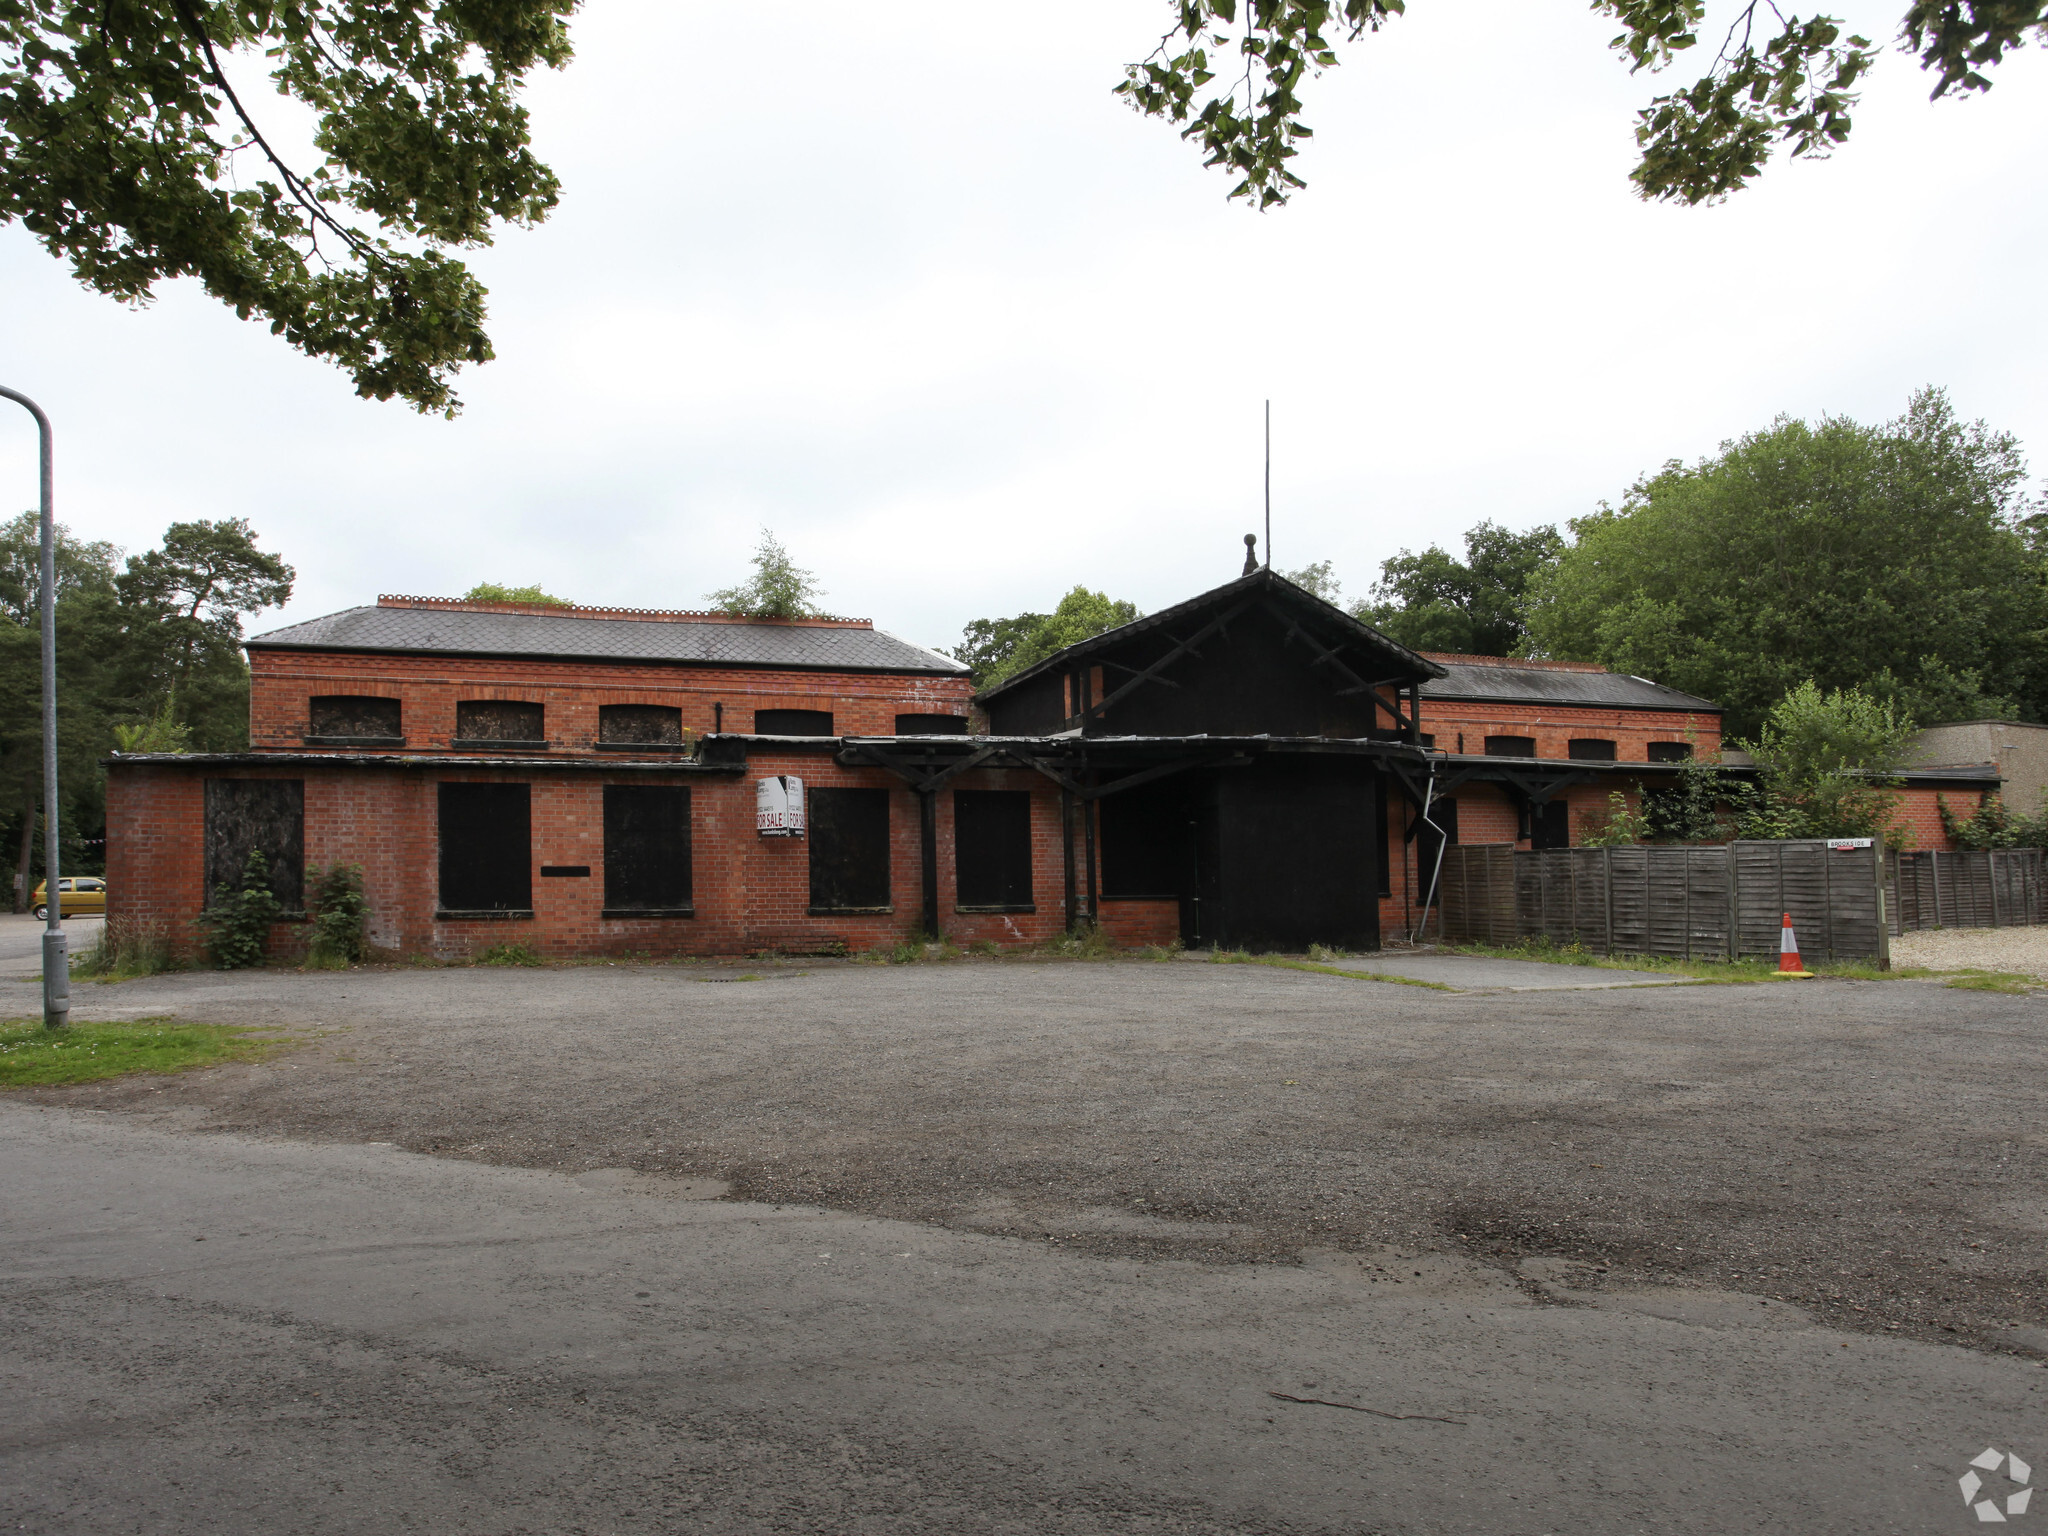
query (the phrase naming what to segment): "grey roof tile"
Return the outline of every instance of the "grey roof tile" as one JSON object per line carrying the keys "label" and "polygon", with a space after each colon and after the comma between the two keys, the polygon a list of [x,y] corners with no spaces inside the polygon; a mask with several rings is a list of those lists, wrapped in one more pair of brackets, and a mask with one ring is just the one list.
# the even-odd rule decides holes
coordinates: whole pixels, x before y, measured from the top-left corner
{"label": "grey roof tile", "polygon": [[968,669],[961,663],[877,629],[850,626],[585,617],[368,604],[249,638],[248,648],[507,656],[553,659],[739,666],[800,669],[960,674]]}
{"label": "grey roof tile", "polygon": [[1447,675],[1422,683],[1423,699],[1464,699],[1721,713],[1720,705],[1630,674],[1447,662],[1439,662]]}

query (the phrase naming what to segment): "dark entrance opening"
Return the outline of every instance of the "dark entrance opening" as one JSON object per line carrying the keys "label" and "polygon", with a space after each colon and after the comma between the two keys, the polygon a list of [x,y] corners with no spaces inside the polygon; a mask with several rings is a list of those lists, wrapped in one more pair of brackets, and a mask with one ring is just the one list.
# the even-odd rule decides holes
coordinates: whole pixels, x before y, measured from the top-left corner
{"label": "dark entrance opening", "polygon": [[1034,912],[1029,792],[1020,790],[964,791],[953,792],[957,910],[972,912]]}
{"label": "dark entrance opening", "polygon": [[1196,845],[1199,942],[1229,949],[1301,952],[1314,942],[1353,950],[1378,950],[1378,773],[1360,763],[1272,758],[1247,768],[1209,774],[1199,800]]}
{"label": "dark entrance opening", "polygon": [[648,917],[693,915],[689,787],[609,785],[603,791],[604,835],[604,917]]}
{"label": "dark entrance opening", "polygon": [[466,914],[531,916],[531,883],[530,786],[523,784],[445,782],[439,785],[439,898],[442,917]]}
{"label": "dark entrance opening", "polygon": [[1540,804],[1532,804],[1529,811],[1530,836],[1532,849],[1539,850],[1570,847],[1569,807],[1563,800],[1554,799]]}
{"label": "dark entrance opening", "polygon": [[1431,803],[1427,822],[1419,823],[1416,834],[1417,866],[1416,900],[1418,905],[1434,906],[1440,894],[1432,884],[1438,879],[1441,849],[1458,843],[1458,802],[1454,799],[1437,799]]}
{"label": "dark entrance opening", "polygon": [[887,912],[891,901],[888,790],[862,788],[817,788],[809,791],[808,828],[810,907],[811,913]]}

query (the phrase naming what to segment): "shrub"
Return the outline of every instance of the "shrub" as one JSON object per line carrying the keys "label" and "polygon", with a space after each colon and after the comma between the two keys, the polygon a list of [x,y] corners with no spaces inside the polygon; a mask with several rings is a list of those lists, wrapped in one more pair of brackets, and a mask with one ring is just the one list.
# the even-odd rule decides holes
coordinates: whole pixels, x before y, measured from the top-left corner
{"label": "shrub", "polygon": [[325,867],[311,866],[307,872],[312,920],[312,935],[306,963],[314,968],[339,969],[361,961],[368,956],[367,918],[369,913],[361,865],[336,862]]}
{"label": "shrub", "polygon": [[263,963],[271,925],[280,918],[283,908],[269,886],[269,864],[260,850],[251,852],[243,870],[239,889],[232,889],[225,883],[216,886],[212,903],[198,921],[215,966],[222,969],[250,968]]}
{"label": "shrub", "polygon": [[1626,794],[1618,789],[1610,792],[1605,812],[1580,811],[1580,846],[1595,847],[1624,846],[1646,841],[1650,833],[1649,819],[1646,813],[1631,806]]}
{"label": "shrub", "polygon": [[489,946],[476,954],[474,963],[482,965],[539,967],[545,963],[540,955],[528,945],[516,942],[505,942]]}

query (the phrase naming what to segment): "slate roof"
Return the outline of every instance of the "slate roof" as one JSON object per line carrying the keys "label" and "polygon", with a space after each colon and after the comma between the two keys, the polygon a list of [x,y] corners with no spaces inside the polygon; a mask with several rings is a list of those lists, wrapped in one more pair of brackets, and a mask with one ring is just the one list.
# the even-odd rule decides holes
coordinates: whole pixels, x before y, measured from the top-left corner
{"label": "slate roof", "polygon": [[1423,700],[1470,700],[1676,711],[1719,714],[1724,711],[1715,703],[1633,675],[1607,672],[1440,662],[1445,675],[1422,683]]}
{"label": "slate roof", "polygon": [[245,642],[248,649],[379,652],[901,673],[960,674],[968,670],[963,664],[874,628],[852,626],[608,618],[374,605],[349,609],[253,637]]}

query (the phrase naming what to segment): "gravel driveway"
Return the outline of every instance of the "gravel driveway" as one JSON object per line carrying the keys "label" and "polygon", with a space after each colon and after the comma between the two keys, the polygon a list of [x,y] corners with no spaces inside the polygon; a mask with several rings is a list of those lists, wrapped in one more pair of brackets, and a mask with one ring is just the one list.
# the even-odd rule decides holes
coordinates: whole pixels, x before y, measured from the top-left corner
{"label": "gravel driveway", "polygon": [[314,1044],[268,1064],[38,1093],[42,1101],[149,1116],[167,1125],[395,1145],[478,1162],[564,1170],[627,1169],[722,1180],[732,1194],[998,1233],[1107,1256],[1289,1263],[1320,1251],[1473,1255],[1535,1287],[1694,1283],[1798,1301],[1829,1323],[2048,1356],[2048,1137],[2039,1110],[2048,1081],[2048,1001],[1908,981],[1665,987],[1603,992],[1460,995],[1250,965],[970,961],[908,966],[602,967],[185,974],[75,992],[78,1017],[156,1014],[305,1027]]}
{"label": "gravel driveway", "polygon": [[2048,982],[2048,926],[1934,929],[1900,935],[1891,940],[1891,956],[1894,966],[1954,970],[1970,968],[2025,974]]}

